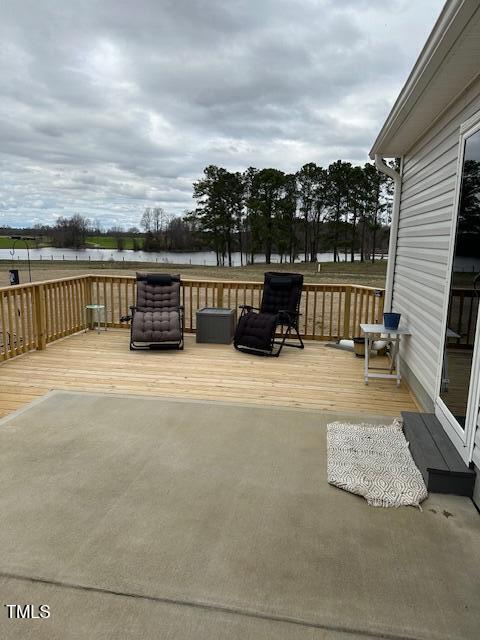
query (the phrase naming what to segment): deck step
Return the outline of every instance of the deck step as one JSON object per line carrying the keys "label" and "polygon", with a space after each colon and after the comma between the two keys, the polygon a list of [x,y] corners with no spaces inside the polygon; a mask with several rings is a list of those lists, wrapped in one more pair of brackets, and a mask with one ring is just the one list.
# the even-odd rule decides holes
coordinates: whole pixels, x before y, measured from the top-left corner
{"label": "deck step", "polygon": [[458,452],[446,434],[441,424],[434,414],[424,413],[402,412],[404,434],[409,444],[412,456],[424,479],[429,492],[444,493],[472,497],[475,480],[475,472],[466,466]]}

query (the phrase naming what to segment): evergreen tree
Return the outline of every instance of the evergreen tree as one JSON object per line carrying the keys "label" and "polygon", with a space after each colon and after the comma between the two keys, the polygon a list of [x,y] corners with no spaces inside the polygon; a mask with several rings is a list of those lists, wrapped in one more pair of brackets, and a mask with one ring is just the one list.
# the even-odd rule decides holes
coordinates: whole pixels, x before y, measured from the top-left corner
{"label": "evergreen tree", "polygon": [[254,174],[251,181],[248,203],[248,207],[255,222],[256,229],[261,235],[263,242],[266,263],[270,265],[274,240],[276,236],[275,221],[283,205],[283,191],[285,184],[285,176],[284,172],[271,168],[258,171]]}
{"label": "evergreen tree", "polygon": [[300,210],[303,220],[304,261],[308,262],[309,246],[309,239],[311,222],[315,204],[317,187],[318,175],[319,167],[313,162],[304,165],[296,174],[298,183],[298,192],[300,203]]}
{"label": "evergreen tree", "polygon": [[340,236],[344,221],[348,223],[348,190],[351,166],[350,163],[339,160],[329,165],[326,192],[326,205],[328,209],[328,218],[331,224],[333,230],[332,235],[332,243],[334,258],[334,262],[339,261]]}
{"label": "evergreen tree", "polygon": [[225,257],[228,256],[228,264],[232,267],[232,240],[236,223],[236,216],[238,209],[238,201],[243,199],[243,195],[239,196],[240,188],[237,183],[240,178],[240,174],[232,174],[225,169],[210,164],[204,171],[204,178],[194,183],[194,197],[198,203],[195,213],[201,232],[206,235],[216,251],[217,265],[225,265]]}

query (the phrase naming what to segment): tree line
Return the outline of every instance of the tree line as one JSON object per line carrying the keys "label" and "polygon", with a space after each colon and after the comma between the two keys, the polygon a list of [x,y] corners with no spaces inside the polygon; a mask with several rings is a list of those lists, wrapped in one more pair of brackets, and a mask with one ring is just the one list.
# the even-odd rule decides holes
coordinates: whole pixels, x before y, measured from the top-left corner
{"label": "tree line", "polygon": [[233,254],[238,251],[241,265],[254,262],[255,255],[264,254],[266,263],[271,263],[274,253],[279,254],[281,262],[294,262],[299,259],[315,262],[319,252],[332,252],[334,261],[359,259],[375,261],[377,254],[387,252],[393,186],[391,179],[381,173],[370,162],[361,167],[339,160],[324,168],[314,163],[305,164],[297,173],[287,173],[274,168],[258,169],[251,167],[243,172],[232,172],[214,165],[206,166],[201,178],[193,183],[193,197],[196,202],[195,209],[180,216],[168,213],[160,207],[145,208],[139,221],[139,227],[133,226],[127,229],[115,225],[106,231],[79,214],[69,217],[59,217],[53,226],[37,225],[31,230],[35,236],[46,238],[53,246],[79,249],[94,243],[96,237],[109,236],[115,240],[111,248],[151,251],[182,251],[215,250],[218,265],[233,265]]}
{"label": "tree line", "polygon": [[332,251],[334,261],[358,258],[374,260],[378,250],[385,251],[388,240],[388,226],[391,208],[393,187],[391,179],[379,172],[373,164],[367,162],[363,167],[339,160],[324,168],[314,163],[305,164],[297,173],[287,173],[273,168],[257,169],[252,167],[243,172],[234,172],[212,165],[206,167],[202,178],[193,184],[196,208],[186,216],[217,256],[217,264],[232,264],[233,251],[240,251],[241,263],[253,262],[255,253],[264,253],[266,263],[271,263],[273,251],[280,255],[280,261],[294,262],[300,256],[306,261],[315,262],[320,251]]}
{"label": "tree line", "polygon": [[37,224],[32,227],[15,228],[9,227],[0,227],[0,235],[27,234],[32,246],[38,248],[46,243],[59,248],[69,248],[78,250],[93,245],[98,241],[105,237],[113,239],[113,243],[108,243],[108,248],[114,248],[120,251],[127,249],[155,252],[160,251],[191,251],[205,249],[204,240],[195,231],[191,222],[185,217],[168,214],[160,207],[145,209],[140,220],[140,227],[132,226],[126,229],[118,225],[103,230],[98,223],[93,223],[89,218],[76,214],[69,217],[59,217],[53,225]]}

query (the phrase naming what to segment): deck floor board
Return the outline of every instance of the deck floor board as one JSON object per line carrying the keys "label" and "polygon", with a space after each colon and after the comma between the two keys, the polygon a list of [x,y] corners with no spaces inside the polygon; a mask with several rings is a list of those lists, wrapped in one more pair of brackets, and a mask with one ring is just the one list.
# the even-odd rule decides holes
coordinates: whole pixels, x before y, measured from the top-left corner
{"label": "deck floor board", "polygon": [[130,352],[128,348],[128,333],[124,330],[110,330],[100,334],[94,332],[80,333],[50,344],[45,351],[34,351],[4,362],[0,366],[0,415],[5,415],[53,389],[113,392],[127,394],[228,401],[235,402],[349,411],[365,414],[399,415],[401,411],[416,411],[415,403],[405,383],[399,389],[389,380],[373,380],[365,387],[363,380],[363,360],[355,359],[351,353],[332,349],[319,342],[307,342],[305,351],[285,348],[280,358],[261,358],[236,352],[231,346],[223,345],[197,344],[193,335],[186,336],[185,351]]}

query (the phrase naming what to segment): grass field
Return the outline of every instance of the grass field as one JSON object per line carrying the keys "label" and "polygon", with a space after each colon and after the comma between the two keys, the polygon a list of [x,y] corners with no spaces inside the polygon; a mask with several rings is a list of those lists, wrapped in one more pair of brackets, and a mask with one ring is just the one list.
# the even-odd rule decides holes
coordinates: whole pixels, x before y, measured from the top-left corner
{"label": "grass field", "polygon": [[[86,246],[92,248],[117,249],[117,239],[113,236],[92,236],[87,238]],[[11,249],[15,241],[8,236],[0,236],[0,249]],[[50,243],[47,238],[42,238],[37,244],[33,241],[29,241],[30,248],[50,246]],[[124,238],[124,249],[133,249],[133,238]],[[21,241],[16,241],[16,248],[25,248],[25,243]],[[137,238],[137,242],[140,247],[143,245],[143,238]]]}
{"label": "grass field", "polygon": [[[91,236],[87,238],[87,246],[91,247],[109,249],[117,249],[117,239],[113,236]],[[124,249],[128,250],[133,248],[134,237],[130,238],[124,238]],[[143,244],[143,238],[137,238],[137,244],[141,247]]]}
{"label": "grass field", "polygon": [[[25,242],[19,240],[15,241],[8,236],[0,236],[0,249],[9,249],[13,247],[14,243],[16,249],[25,249]],[[29,241],[29,248],[49,246],[48,240],[44,239],[40,239],[37,245],[34,241]]]}
{"label": "grass field", "polygon": [[[160,265],[153,263],[94,262],[66,261],[41,262],[35,261],[31,262],[32,272],[32,280],[39,281],[91,273],[100,269],[104,274],[121,275],[134,275],[136,271],[168,271],[172,273],[179,273],[185,278],[215,280],[237,280],[262,281],[264,272],[268,270],[281,271],[292,271],[304,274],[306,282],[341,284],[359,284],[381,288],[385,286],[386,260],[373,263],[321,263],[319,273],[316,265],[301,263],[278,265],[268,265],[260,263],[243,267],[227,267],[183,265]],[[8,270],[12,264],[9,260],[0,261],[0,286],[8,285]],[[15,261],[15,266],[20,272],[20,282],[28,282],[28,267],[25,261]]]}
{"label": "grass field", "polygon": [[[7,249],[12,247],[14,241],[9,238],[5,236],[0,236],[0,249]],[[24,243],[19,243],[19,247],[22,244]]]}

